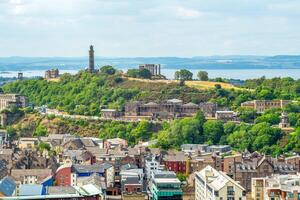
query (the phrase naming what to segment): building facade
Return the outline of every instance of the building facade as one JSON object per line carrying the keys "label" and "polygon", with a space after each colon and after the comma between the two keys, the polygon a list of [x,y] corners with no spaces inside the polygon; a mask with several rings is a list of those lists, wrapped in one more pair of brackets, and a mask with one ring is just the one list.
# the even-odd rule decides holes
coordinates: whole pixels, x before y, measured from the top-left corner
{"label": "building facade", "polygon": [[182,200],[182,196],[183,194],[181,187],[181,182],[176,178],[176,174],[174,172],[166,171],[157,171],[153,173],[151,186],[150,190],[151,196],[151,200]]}
{"label": "building facade", "polygon": [[282,108],[286,105],[293,102],[294,101],[286,100],[254,100],[252,101],[248,101],[241,104],[241,107],[245,107],[254,109],[255,110],[259,113],[261,113],[265,112],[265,110],[273,108]]}
{"label": "building facade", "polygon": [[204,169],[199,172],[196,173],[195,184],[195,200],[231,200],[246,200],[246,193],[244,188],[224,173],[216,170],[210,166],[206,166]]}
{"label": "building facade", "polygon": [[47,70],[45,73],[45,79],[54,79],[59,77],[59,70],[57,69],[50,69],[52,70]]}
{"label": "building facade", "polygon": [[125,103],[125,116],[132,117],[144,116],[153,118],[154,119],[172,119],[182,117],[186,117],[195,115],[198,111],[202,111],[206,117],[214,117],[217,108],[216,104],[208,103],[203,103],[199,104],[189,103],[185,104],[180,100],[176,99],[173,99],[158,103],[152,102],[147,103],[137,102]]}
{"label": "building facade", "polygon": [[282,200],[296,200],[300,199],[300,176],[299,174],[293,175],[280,175],[276,174],[278,175],[273,175],[269,177],[252,178],[251,191],[251,198],[254,200]]}
{"label": "building facade", "polygon": [[11,106],[15,106],[21,108],[26,107],[27,105],[27,100],[25,96],[17,94],[0,94],[0,111],[4,110],[5,109],[10,107]]}

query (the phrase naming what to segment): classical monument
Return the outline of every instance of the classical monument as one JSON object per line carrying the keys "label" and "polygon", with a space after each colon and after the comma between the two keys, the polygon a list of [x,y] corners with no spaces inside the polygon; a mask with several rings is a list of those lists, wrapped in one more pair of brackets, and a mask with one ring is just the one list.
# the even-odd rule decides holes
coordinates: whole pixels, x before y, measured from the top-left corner
{"label": "classical monument", "polygon": [[149,70],[152,76],[160,76],[161,74],[161,65],[159,64],[140,64],[139,66],[139,70],[141,70],[145,69]]}
{"label": "classical monument", "polygon": [[59,77],[59,70],[57,69],[50,69],[52,70],[47,70],[45,73],[45,79],[54,79]]}
{"label": "classical monument", "polygon": [[265,112],[265,110],[273,108],[282,108],[286,105],[293,102],[294,101],[288,100],[254,100],[252,101],[248,101],[241,104],[241,107],[245,107],[254,109],[255,110],[259,113],[261,113]]}
{"label": "classical monument", "polygon": [[171,119],[183,117],[191,116],[195,115],[198,111],[202,111],[206,117],[214,117],[217,109],[217,105],[213,103],[203,103],[199,104],[189,103],[183,104],[182,100],[174,99],[169,100],[165,101],[159,103],[151,102],[145,104],[139,101],[132,102],[125,105],[125,117],[150,117],[153,119]]}
{"label": "classical monument", "polygon": [[94,73],[95,72],[94,61],[94,52],[93,45],[90,46],[89,55],[89,63],[88,70],[90,73]]}

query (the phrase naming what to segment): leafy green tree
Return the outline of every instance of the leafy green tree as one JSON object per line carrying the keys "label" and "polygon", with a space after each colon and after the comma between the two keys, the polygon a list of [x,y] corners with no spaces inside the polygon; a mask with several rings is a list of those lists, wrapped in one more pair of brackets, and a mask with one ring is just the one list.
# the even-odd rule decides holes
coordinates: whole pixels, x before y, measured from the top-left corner
{"label": "leafy green tree", "polygon": [[207,142],[211,144],[218,144],[224,132],[223,125],[224,124],[220,121],[216,120],[208,120],[210,121],[205,122],[203,127],[204,131],[204,135]]}
{"label": "leafy green tree", "polygon": [[236,128],[237,125],[233,122],[228,122],[223,125],[224,130],[224,134],[227,135],[228,135],[234,132]]}
{"label": "leafy green tree", "polygon": [[12,140],[16,139],[17,135],[17,133],[16,129],[15,129],[11,126],[7,126],[6,128],[7,134],[9,139]]}
{"label": "leafy green tree", "polygon": [[139,70],[139,77],[142,78],[146,79],[150,79],[152,76],[151,72],[147,69],[141,69],[143,70]]}
{"label": "leafy green tree", "polygon": [[253,126],[249,132],[253,139],[253,143],[252,144],[253,150],[258,150],[258,151],[262,149],[266,146],[270,146],[274,144],[282,137],[282,133],[280,129],[271,127],[269,123],[263,122],[264,123],[260,123]]}
{"label": "leafy green tree", "polygon": [[100,68],[100,72],[103,73],[110,75],[111,75],[115,74],[116,70],[111,66],[108,65],[104,66]]}
{"label": "leafy green tree", "polygon": [[280,114],[274,113],[267,113],[263,114],[264,115],[258,117],[255,119],[255,123],[260,123],[264,122],[274,125],[279,123],[280,121]]}
{"label": "leafy green tree", "polygon": [[49,144],[44,142],[40,142],[38,146],[38,149],[41,151],[45,150],[50,151],[51,149],[50,145]]}
{"label": "leafy green tree", "polygon": [[192,80],[193,76],[193,73],[188,70],[184,69],[182,69],[180,70],[175,72],[175,79],[177,80],[181,80],[185,81],[188,80]]}
{"label": "leafy green tree", "polygon": [[208,73],[205,71],[199,71],[197,74],[197,78],[198,76],[199,80],[204,81],[208,81]]}
{"label": "leafy green tree", "polygon": [[273,99],[274,96],[273,95],[272,89],[263,89],[259,91],[257,95],[258,99],[266,100],[270,100]]}
{"label": "leafy green tree", "polygon": [[136,140],[137,143],[139,140],[143,140],[144,141],[149,140],[152,134],[151,125],[148,121],[142,121],[138,123],[137,127],[133,129],[131,133],[132,135]]}
{"label": "leafy green tree", "polygon": [[36,128],[34,134],[34,136],[40,137],[41,136],[46,136],[47,135],[47,131],[46,127],[41,124],[39,124]]}
{"label": "leafy green tree", "polygon": [[227,137],[227,141],[230,146],[237,149],[242,150],[249,149],[249,151],[251,147],[251,143],[250,139],[247,134],[247,130],[236,130]]}
{"label": "leafy green tree", "polygon": [[163,149],[168,149],[173,145],[170,142],[170,136],[168,131],[167,130],[163,130],[159,132],[157,138],[157,146],[162,148]]}
{"label": "leafy green tree", "polygon": [[136,78],[139,76],[139,70],[137,69],[128,69],[127,74],[126,72],[127,76],[131,77]]}
{"label": "leafy green tree", "polygon": [[182,182],[186,181],[187,179],[187,175],[186,175],[182,173],[177,173],[176,175],[178,179]]}
{"label": "leafy green tree", "polygon": [[256,110],[255,110],[251,108],[241,107],[238,109],[239,117],[243,122],[252,123],[253,123],[256,117],[257,117],[257,113]]}

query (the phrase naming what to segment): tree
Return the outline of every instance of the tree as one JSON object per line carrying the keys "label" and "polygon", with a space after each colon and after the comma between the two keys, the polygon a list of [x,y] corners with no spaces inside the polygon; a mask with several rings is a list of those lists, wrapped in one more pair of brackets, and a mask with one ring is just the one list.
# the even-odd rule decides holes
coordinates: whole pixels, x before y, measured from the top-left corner
{"label": "tree", "polygon": [[135,78],[139,76],[139,70],[137,69],[128,69],[127,74],[126,72],[127,76]]}
{"label": "tree", "polygon": [[100,72],[106,74],[111,75],[115,74],[116,70],[111,66],[109,65],[105,65],[107,66],[104,66],[100,68]]}
{"label": "tree", "polygon": [[278,124],[280,121],[280,114],[276,113],[264,113],[263,115],[258,117],[255,119],[255,123],[260,123],[264,122],[268,123],[272,125]]}
{"label": "tree", "polygon": [[251,141],[252,150],[256,151],[260,151],[261,150],[266,146],[270,146],[277,143],[278,140],[282,137],[282,133],[280,129],[271,127],[269,123],[263,122],[264,123],[259,123],[255,125],[250,129],[248,133],[251,137],[252,143]]}
{"label": "tree", "polygon": [[157,138],[157,146],[163,149],[169,149],[171,146],[169,134],[169,131],[165,130],[163,130],[159,132]]}
{"label": "tree", "polygon": [[132,130],[131,134],[135,139],[136,142],[140,141],[138,140],[142,140],[144,141],[149,140],[152,134],[151,125],[148,121],[142,121],[138,123],[137,127]]}
{"label": "tree", "polygon": [[222,87],[220,84],[215,84],[215,90],[219,90],[223,88]]}
{"label": "tree", "polygon": [[17,133],[15,129],[11,126],[7,126],[6,128],[7,134],[9,139],[12,140],[16,138],[17,137]]}
{"label": "tree", "polygon": [[214,120],[210,120],[206,122],[205,122],[203,127],[204,131],[205,140],[212,144],[218,144],[224,132],[223,127],[223,123],[220,121]]}
{"label": "tree", "polygon": [[175,79],[177,80],[181,80],[185,81],[188,80],[192,80],[193,76],[193,73],[188,70],[184,69],[182,69],[180,70],[175,72]]}
{"label": "tree", "polygon": [[256,110],[255,110],[251,108],[241,107],[238,109],[239,117],[243,122],[249,123],[253,123],[255,118],[257,117],[257,113]]}
{"label": "tree", "polygon": [[38,149],[41,151],[45,150],[50,151],[51,149],[50,145],[49,144],[44,142],[40,142],[38,146]]}
{"label": "tree", "polygon": [[177,173],[176,175],[178,179],[182,182],[186,181],[187,177],[187,175],[182,173]]}
{"label": "tree", "polygon": [[152,76],[151,72],[147,69],[143,69],[139,70],[139,77],[141,78],[150,79]]}
{"label": "tree", "polygon": [[40,137],[41,136],[46,136],[47,135],[47,131],[46,127],[45,127],[41,124],[39,124],[36,128],[35,133],[34,131],[34,136]]}
{"label": "tree", "polygon": [[208,73],[205,71],[199,71],[197,75],[197,77],[200,79],[198,80],[204,81],[208,81]]}

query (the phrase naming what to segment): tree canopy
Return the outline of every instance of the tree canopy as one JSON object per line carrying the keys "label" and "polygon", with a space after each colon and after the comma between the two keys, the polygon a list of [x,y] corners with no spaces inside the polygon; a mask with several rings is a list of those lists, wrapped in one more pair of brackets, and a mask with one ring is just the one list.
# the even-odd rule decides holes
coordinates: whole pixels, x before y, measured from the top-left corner
{"label": "tree canopy", "polygon": [[204,81],[208,81],[208,73],[205,71],[199,71],[197,74],[197,78],[198,76],[199,80]]}
{"label": "tree canopy", "polygon": [[193,76],[193,73],[188,70],[184,69],[182,69],[180,70],[175,72],[174,78],[177,80],[181,80],[184,81],[188,80],[192,80]]}

